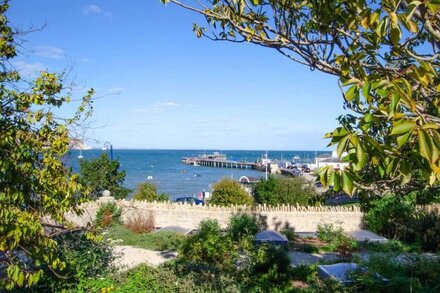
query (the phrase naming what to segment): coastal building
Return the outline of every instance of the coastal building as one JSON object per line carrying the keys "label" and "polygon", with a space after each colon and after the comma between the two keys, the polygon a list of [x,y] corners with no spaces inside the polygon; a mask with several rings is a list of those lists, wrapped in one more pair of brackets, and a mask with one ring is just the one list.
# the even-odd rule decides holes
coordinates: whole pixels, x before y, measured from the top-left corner
{"label": "coastal building", "polygon": [[[338,158],[336,150],[331,153],[325,153],[320,155],[315,158],[315,162],[312,164],[310,164],[310,169],[315,170],[325,166],[332,166],[333,168],[342,169],[349,165],[347,164],[349,163],[344,162],[339,158]],[[346,156],[348,154],[344,152],[341,156],[342,158]]]}

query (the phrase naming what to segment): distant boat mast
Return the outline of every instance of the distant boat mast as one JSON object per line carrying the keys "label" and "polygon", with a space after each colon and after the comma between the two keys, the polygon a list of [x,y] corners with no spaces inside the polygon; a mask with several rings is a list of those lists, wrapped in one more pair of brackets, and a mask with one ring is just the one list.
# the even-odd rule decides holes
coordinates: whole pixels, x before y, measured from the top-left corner
{"label": "distant boat mast", "polygon": [[268,153],[266,149],[266,154],[265,169],[265,179],[267,182],[268,178]]}

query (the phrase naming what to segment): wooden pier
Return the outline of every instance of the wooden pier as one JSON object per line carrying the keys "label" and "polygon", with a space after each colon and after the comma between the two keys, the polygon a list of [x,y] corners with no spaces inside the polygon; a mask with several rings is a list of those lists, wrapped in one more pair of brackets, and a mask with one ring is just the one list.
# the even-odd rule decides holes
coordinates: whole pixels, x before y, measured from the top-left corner
{"label": "wooden pier", "polygon": [[215,167],[222,168],[226,168],[247,169],[253,169],[256,165],[255,163],[247,162],[241,162],[229,160],[217,159],[206,158],[194,157],[186,157],[182,159],[182,162],[188,165]]}

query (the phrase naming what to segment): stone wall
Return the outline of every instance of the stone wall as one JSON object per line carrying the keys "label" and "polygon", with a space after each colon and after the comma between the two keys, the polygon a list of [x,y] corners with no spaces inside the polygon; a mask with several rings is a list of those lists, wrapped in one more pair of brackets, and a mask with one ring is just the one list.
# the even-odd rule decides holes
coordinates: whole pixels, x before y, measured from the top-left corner
{"label": "stone wall", "polygon": [[[147,217],[151,214],[154,218],[156,227],[173,226],[179,226],[187,228],[197,228],[201,220],[209,218],[218,220],[222,227],[226,227],[229,217],[234,214],[242,212],[254,215],[261,218],[269,229],[279,230],[285,227],[293,227],[298,232],[315,232],[317,225],[328,224],[340,225],[346,231],[351,231],[360,229],[363,214],[358,207],[307,207],[283,205],[275,207],[257,206],[252,208],[244,206],[223,207],[213,206],[201,206],[185,204],[165,203],[151,203],[140,201],[118,201],[116,202],[123,210],[123,221],[140,214]],[[79,217],[71,213],[66,215],[68,220],[79,226],[85,226],[94,220],[100,203],[92,202],[83,206],[85,211],[81,217]]]}

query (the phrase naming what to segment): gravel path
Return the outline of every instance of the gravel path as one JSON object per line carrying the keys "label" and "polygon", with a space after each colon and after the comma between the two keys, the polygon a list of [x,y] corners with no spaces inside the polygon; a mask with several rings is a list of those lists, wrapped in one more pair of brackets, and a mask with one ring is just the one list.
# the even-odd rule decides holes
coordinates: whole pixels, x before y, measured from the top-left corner
{"label": "gravel path", "polygon": [[118,269],[123,270],[127,270],[141,264],[148,264],[153,266],[157,266],[171,260],[175,259],[177,256],[177,252],[160,251],[156,251],[133,247],[131,246],[113,246],[113,253],[116,257],[114,264]]}

